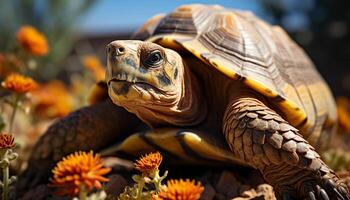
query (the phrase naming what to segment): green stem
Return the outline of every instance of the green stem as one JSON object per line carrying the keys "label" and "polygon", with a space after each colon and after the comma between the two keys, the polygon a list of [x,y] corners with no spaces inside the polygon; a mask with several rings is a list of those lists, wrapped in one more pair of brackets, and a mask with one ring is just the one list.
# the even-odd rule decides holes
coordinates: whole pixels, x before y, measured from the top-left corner
{"label": "green stem", "polygon": [[139,182],[138,181],[137,195],[136,199],[139,200],[141,200],[142,196],[143,189],[144,185],[145,185],[143,180]]}
{"label": "green stem", "polygon": [[13,108],[10,120],[9,132],[12,133],[13,126],[16,113],[18,107],[18,103],[21,97],[21,95],[19,94],[15,94],[13,105]]}
{"label": "green stem", "polygon": [[80,189],[79,200],[86,200],[87,198],[87,192],[83,184],[82,186],[81,184]]}
{"label": "green stem", "polygon": [[7,200],[8,198],[8,187],[9,171],[9,166],[7,165],[2,169],[3,173],[3,186],[2,190],[3,188],[2,198],[3,200]]}
{"label": "green stem", "polygon": [[164,180],[168,173],[168,171],[167,171],[162,175],[164,176],[160,176],[159,173],[160,172],[159,169],[156,169],[152,175],[152,181],[154,184],[156,191],[156,192],[160,192],[158,191],[160,190],[162,185],[162,181]]}
{"label": "green stem", "polygon": [[155,173],[154,179],[155,181],[155,185],[154,183],[156,190],[157,193],[159,191],[161,186],[161,182],[159,174],[159,170],[157,169]]}

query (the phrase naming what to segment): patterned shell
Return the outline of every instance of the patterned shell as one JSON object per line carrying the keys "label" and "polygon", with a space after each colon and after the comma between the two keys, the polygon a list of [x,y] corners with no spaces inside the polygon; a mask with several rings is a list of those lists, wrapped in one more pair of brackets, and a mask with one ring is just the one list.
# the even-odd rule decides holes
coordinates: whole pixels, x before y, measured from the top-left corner
{"label": "patterned shell", "polygon": [[206,63],[215,68],[227,76],[235,80],[241,81],[254,90],[264,95],[280,108],[286,118],[291,124],[300,129],[311,144],[322,145],[326,142],[320,142],[319,138],[324,141],[329,139],[330,133],[336,123],[336,112],[334,100],[328,86],[319,74],[313,64],[303,50],[294,42],[290,38],[281,27],[269,25],[249,12],[227,9],[220,6],[209,6],[197,5],[186,5],[179,7],[168,15],[157,15],[149,20],[135,33],[134,38],[158,43],[164,46],[176,49],[180,48],[185,49]]}

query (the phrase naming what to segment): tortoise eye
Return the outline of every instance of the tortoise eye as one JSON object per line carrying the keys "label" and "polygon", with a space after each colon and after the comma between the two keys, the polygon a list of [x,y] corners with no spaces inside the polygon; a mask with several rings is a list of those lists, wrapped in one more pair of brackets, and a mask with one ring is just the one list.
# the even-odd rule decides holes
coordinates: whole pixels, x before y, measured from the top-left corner
{"label": "tortoise eye", "polygon": [[159,50],[155,50],[151,52],[144,61],[144,65],[147,67],[153,68],[151,67],[157,67],[163,63],[164,59],[162,54]]}

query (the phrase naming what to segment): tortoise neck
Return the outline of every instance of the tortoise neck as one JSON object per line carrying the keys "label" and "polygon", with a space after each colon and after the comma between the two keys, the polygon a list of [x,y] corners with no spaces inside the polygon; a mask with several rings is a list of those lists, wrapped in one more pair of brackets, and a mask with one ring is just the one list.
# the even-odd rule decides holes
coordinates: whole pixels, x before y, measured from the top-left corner
{"label": "tortoise neck", "polygon": [[161,107],[155,108],[151,110],[149,109],[145,112],[139,114],[140,119],[153,128],[166,125],[185,126],[193,126],[198,124],[203,121],[207,114],[207,110],[204,99],[202,96],[203,95],[200,88],[199,82],[195,75],[191,73],[190,69],[189,69],[184,62],[184,73],[181,88],[179,88],[180,92],[175,95],[168,96],[167,101],[168,101],[167,105],[161,105]]}
{"label": "tortoise neck", "polygon": [[178,109],[180,114],[179,117],[185,120],[180,125],[196,125],[203,121],[207,114],[207,107],[205,104],[204,95],[201,89],[200,83],[195,75],[191,71],[189,67],[184,64],[184,76],[183,93],[178,105]]}

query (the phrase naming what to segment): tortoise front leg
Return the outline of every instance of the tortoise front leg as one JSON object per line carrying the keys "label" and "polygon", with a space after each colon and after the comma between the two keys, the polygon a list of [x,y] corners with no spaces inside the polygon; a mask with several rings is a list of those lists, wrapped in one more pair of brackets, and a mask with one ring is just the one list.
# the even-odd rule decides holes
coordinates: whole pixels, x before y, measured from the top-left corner
{"label": "tortoise front leg", "polygon": [[53,166],[64,156],[79,150],[86,151],[93,150],[98,151],[124,138],[129,134],[135,131],[135,128],[142,123],[136,116],[128,112],[123,108],[115,105],[109,100],[82,108],[59,120],[49,127],[33,148],[31,156],[28,162],[28,167],[20,176],[16,188],[18,192],[31,188],[42,182],[48,182],[48,177]]}
{"label": "tortoise front leg", "polygon": [[279,199],[301,199],[305,198],[314,199],[350,199],[345,185],[339,183],[339,179],[334,172],[321,159],[319,155],[311,145],[299,134],[297,129],[293,127],[279,115],[268,107],[261,101],[253,97],[243,97],[235,100],[228,106],[224,116],[224,124],[223,128],[226,139],[229,144],[232,151],[238,157],[261,171],[265,180],[273,186]]}

